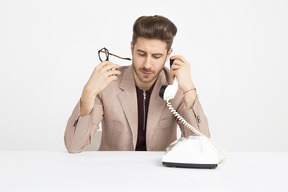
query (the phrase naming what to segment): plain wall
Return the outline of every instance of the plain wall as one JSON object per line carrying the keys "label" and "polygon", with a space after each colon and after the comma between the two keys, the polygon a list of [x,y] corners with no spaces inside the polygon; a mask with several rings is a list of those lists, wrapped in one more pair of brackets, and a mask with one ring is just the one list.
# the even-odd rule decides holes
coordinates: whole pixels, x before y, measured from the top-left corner
{"label": "plain wall", "polygon": [[[130,49],[133,22],[141,15],[165,15],[177,25],[178,31],[173,43],[174,54],[181,54],[190,62],[192,79],[197,89],[204,110],[208,118],[213,139],[228,151],[288,151],[288,101],[288,78],[287,74],[288,54],[288,24],[287,0],[242,0],[236,1],[222,0],[190,1],[155,0],[137,1],[130,0],[122,1],[68,1],[60,0],[40,1],[0,0],[0,84],[1,88],[0,101],[0,150],[64,150],[64,133],[67,121],[81,95],[83,87],[89,78],[94,68],[99,62],[97,51],[105,46],[111,52],[124,57],[131,56]],[[122,61],[111,57],[112,61],[121,65],[130,65],[128,61]]]}

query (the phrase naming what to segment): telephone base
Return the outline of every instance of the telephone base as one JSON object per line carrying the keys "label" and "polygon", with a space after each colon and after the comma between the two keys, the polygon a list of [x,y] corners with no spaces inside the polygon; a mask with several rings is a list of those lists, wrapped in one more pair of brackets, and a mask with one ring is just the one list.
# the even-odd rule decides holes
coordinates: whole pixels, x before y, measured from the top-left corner
{"label": "telephone base", "polygon": [[166,162],[162,162],[163,165],[170,167],[175,167],[188,168],[192,168],[207,169],[213,169],[217,167],[219,165],[217,164],[196,164],[184,163],[180,163]]}

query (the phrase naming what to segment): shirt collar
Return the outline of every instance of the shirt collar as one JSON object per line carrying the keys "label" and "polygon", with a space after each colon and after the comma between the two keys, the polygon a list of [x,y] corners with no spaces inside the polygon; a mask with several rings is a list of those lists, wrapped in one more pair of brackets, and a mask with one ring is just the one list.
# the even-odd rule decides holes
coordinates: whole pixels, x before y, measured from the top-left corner
{"label": "shirt collar", "polygon": [[[150,89],[145,91],[147,95],[148,93],[150,96],[152,92],[155,84],[157,82],[155,81],[151,87],[150,88]],[[137,87],[137,86],[136,84],[136,90],[138,94],[141,93],[145,92],[144,91]]]}

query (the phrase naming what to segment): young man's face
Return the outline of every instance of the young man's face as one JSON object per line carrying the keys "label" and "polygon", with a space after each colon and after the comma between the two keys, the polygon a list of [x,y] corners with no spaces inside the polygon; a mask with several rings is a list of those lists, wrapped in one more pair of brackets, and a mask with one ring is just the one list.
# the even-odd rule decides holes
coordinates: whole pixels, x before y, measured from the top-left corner
{"label": "young man's face", "polygon": [[148,39],[139,37],[135,45],[131,43],[132,59],[133,69],[134,78],[138,87],[143,89],[150,88],[157,79],[164,66],[165,63],[170,56],[172,50],[171,48],[167,54],[166,42],[161,40],[153,39]]}

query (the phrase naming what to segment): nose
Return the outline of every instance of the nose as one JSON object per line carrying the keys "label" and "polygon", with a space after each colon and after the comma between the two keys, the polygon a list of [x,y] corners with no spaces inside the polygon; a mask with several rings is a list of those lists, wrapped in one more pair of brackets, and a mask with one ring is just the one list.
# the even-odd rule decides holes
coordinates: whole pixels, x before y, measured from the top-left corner
{"label": "nose", "polygon": [[149,69],[151,69],[152,65],[151,64],[151,57],[149,56],[147,56],[144,62],[144,68]]}

